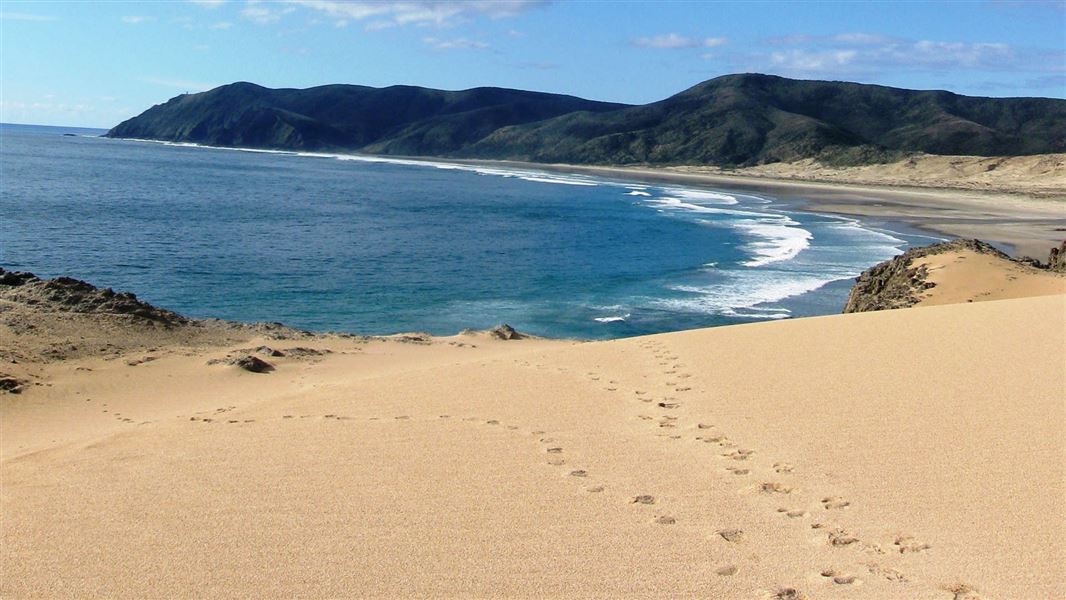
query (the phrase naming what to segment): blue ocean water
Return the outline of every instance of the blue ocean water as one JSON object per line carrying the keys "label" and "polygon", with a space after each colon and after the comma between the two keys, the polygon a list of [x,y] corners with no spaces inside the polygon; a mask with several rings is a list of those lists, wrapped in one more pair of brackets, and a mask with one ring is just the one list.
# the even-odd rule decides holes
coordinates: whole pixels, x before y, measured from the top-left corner
{"label": "blue ocean water", "polygon": [[850,219],[782,210],[773,199],[714,189],[653,184],[523,170],[359,158],[334,155],[239,151],[98,138],[95,131],[4,125],[0,127],[0,266],[47,276],[67,275],[134,293],[146,300],[190,316],[252,321],[279,321],[302,328],[376,334],[416,331],[444,334],[506,322],[521,330],[554,337],[608,338],[840,311],[852,276],[908,246],[908,235],[870,229]]}

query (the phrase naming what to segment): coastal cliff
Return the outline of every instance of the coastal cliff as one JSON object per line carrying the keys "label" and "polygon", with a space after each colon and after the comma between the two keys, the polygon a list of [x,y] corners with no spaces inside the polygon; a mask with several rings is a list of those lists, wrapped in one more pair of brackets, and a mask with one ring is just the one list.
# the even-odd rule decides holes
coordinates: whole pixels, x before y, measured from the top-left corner
{"label": "coastal cliff", "polygon": [[495,88],[479,88],[454,92],[407,86],[382,88],[348,85],[329,85],[306,89],[270,89],[242,81],[200,93],[180,95],[114,127],[106,136],[227,146],[298,150],[344,151],[386,155],[429,156],[610,165],[636,164],[744,166],[812,158],[834,165],[864,164],[896,159],[917,152],[944,155],[1018,156],[1066,151],[1066,101],[1046,98],[987,98],[833,81],[806,81],[759,74],[737,74],[715,78],[658,102],[638,106],[592,101],[568,96]]}

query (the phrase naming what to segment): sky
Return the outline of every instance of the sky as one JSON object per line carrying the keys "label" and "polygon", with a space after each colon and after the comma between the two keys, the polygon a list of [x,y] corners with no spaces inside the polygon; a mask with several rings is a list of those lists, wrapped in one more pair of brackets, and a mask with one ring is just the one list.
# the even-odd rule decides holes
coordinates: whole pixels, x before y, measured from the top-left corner
{"label": "sky", "polygon": [[917,89],[945,89],[966,95],[1066,97],[1066,0],[1053,1],[891,2],[650,2],[490,0],[455,1],[209,0],[74,2],[1,0],[0,5],[0,122],[108,128],[174,96],[245,80],[271,87],[306,87],[338,82],[380,87],[403,84],[449,89],[495,86],[563,93],[599,100],[632,103],[657,101],[721,74],[757,72],[807,79],[845,80]]}

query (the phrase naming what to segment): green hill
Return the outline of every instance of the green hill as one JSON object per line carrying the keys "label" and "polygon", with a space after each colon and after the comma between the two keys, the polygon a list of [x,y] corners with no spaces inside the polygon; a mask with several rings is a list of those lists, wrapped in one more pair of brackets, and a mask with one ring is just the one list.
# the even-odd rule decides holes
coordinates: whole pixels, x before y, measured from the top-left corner
{"label": "green hill", "polygon": [[813,157],[829,162],[852,164],[881,160],[912,152],[987,156],[1035,154],[1066,151],[1066,100],[1040,98],[988,98],[963,96],[944,91],[919,91],[844,82],[806,81],[743,73],[715,78],[659,102],[638,106],[595,102],[574,97],[496,88],[479,88],[457,92],[402,86],[381,89],[346,85],[274,90],[246,83],[231,84],[204,93],[179,96],[115,127],[107,136],[193,142],[210,145],[290,149],[355,151],[374,154],[502,159],[589,164],[689,164],[748,165]]}

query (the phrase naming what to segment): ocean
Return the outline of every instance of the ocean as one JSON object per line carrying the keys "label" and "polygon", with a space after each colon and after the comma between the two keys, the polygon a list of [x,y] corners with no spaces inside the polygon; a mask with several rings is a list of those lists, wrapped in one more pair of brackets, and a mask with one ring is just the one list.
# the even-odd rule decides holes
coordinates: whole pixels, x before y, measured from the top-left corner
{"label": "ocean", "polygon": [[527,170],[327,154],[236,150],[99,138],[100,131],[2,124],[0,128],[0,267],[51,277],[65,275],[136,294],[145,300],[189,316],[248,321],[275,321],[299,328],[369,334],[421,331],[442,335],[507,323],[520,330],[543,336],[600,339],[840,312],[853,276],[919,241],[914,235],[841,217],[792,211],[778,199],[715,188],[658,184]]}

